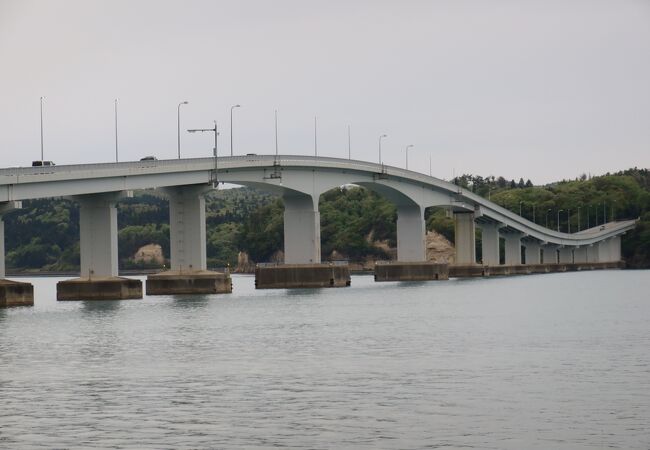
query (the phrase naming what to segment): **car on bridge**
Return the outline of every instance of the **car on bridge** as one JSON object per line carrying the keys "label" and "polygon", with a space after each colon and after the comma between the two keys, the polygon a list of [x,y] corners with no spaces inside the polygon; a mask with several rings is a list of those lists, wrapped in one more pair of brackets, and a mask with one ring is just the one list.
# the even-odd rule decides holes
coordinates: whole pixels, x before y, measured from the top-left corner
{"label": "car on bridge", "polygon": [[32,161],[32,167],[53,166],[56,164],[54,162],[50,161],[36,160],[38,161]]}
{"label": "car on bridge", "polygon": [[141,157],[140,161],[156,161],[157,159],[157,157],[153,156],[146,156],[142,158]]}

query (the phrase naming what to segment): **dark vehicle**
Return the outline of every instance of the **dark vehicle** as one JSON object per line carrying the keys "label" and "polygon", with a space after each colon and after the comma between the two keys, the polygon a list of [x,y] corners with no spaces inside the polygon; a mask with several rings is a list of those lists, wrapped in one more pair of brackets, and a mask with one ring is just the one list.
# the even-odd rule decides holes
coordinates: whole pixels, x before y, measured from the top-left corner
{"label": "dark vehicle", "polygon": [[140,161],[155,161],[158,159],[154,156],[146,156],[142,158],[141,157]]}
{"label": "dark vehicle", "polygon": [[50,166],[54,166],[55,164],[54,162],[50,161],[45,161],[40,160],[36,161],[33,161],[32,163],[32,167]]}

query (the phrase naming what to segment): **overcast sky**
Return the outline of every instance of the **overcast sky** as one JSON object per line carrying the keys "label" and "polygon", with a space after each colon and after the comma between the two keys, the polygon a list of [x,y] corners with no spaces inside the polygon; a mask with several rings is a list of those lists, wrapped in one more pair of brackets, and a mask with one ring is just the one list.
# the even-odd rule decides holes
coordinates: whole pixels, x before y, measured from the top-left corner
{"label": "overcast sky", "polygon": [[[177,157],[177,104],[189,100],[181,109],[182,128],[210,127],[215,119],[222,131],[218,149],[223,156],[230,151],[230,105],[243,104],[234,113],[234,154],[274,152],[274,110],[278,109],[280,153],[314,154],[314,116],[318,116],[318,152],[324,156],[347,157],[347,125],[352,127],[352,158],[376,161],[378,135],[388,134],[381,147],[385,164],[404,166],[404,147],[411,143],[410,168],[428,173],[429,155],[433,155],[433,175],[448,179],[459,173],[531,178],[536,183],[633,167],[650,167],[650,0],[436,1],[134,1],[52,1],[0,0],[0,148],[3,167],[23,166],[40,157],[39,96],[44,96],[45,158],[61,164],[114,161],[114,98],[118,98],[120,160],[134,160],[149,154],[164,159]],[[211,155],[212,135],[182,133],[182,156],[195,157]]]}

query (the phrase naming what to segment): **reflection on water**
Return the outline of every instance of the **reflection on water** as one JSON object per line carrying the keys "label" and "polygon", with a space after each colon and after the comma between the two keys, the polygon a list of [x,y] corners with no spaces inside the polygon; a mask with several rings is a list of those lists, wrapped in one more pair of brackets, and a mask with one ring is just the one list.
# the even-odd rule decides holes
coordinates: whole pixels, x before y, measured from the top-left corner
{"label": "reflection on water", "polygon": [[56,303],[54,293],[56,279],[35,279],[36,306],[0,311],[0,448],[284,448],[555,448],[586,449],[603,448],[648,449],[650,441],[650,326],[650,277],[648,271],[607,271],[596,272],[416,283],[374,283],[371,276],[354,276],[350,288],[307,290],[255,290],[252,277],[235,276],[233,295],[148,297],[141,300]]}
{"label": "reflection on water", "polygon": [[207,295],[175,295],[170,297],[174,300],[170,303],[175,307],[179,308],[192,309],[204,308],[209,305],[210,302],[215,298]]}

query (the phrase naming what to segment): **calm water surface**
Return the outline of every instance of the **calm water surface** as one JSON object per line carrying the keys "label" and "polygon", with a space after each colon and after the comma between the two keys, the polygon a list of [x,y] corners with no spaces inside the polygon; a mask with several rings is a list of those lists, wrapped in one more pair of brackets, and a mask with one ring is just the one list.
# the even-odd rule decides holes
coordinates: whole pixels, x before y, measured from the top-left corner
{"label": "calm water surface", "polygon": [[0,310],[0,449],[47,448],[315,448],[418,449],[422,448],[549,449],[650,449],[650,271],[603,271],[409,284],[393,283],[375,284],[370,276],[353,276],[351,289],[255,291],[252,276],[235,276],[233,295],[194,297],[152,297],[129,301],[56,303],[54,278],[31,278],[37,296],[35,307]]}

